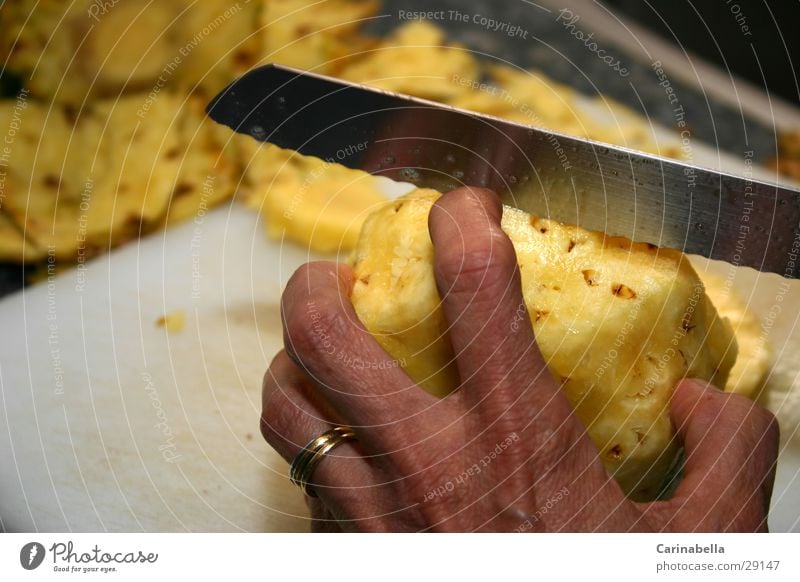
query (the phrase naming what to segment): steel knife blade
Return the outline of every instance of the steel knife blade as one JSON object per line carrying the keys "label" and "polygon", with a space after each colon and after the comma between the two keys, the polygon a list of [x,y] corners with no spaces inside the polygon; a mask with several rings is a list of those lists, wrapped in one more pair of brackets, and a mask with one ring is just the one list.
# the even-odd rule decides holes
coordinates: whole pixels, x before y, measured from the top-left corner
{"label": "steel knife blade", "polygon": [[542,129],[533,117],[529,126],[428,101],[277,65],[268,65],[250,71],[215,97],[206,110],[212,119],[255,139],[353,168],[445,192],[462,185],[488,187],[501,194],[504,202],[536,215],[606,233],[777,274],[790,279],[800,277],[800,192],[783,186],[707,169],[670,159]]}

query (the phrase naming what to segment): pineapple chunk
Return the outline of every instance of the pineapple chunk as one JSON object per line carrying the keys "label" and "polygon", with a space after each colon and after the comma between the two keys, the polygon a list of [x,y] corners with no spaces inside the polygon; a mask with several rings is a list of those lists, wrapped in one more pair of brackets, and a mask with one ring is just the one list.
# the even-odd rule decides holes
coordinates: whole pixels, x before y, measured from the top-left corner
{"label": "pineapple chunk", "polygon": [[[150,107],[144,122],[136,114],[142,103],[138,97],[129,97],[100,101],[84,108],[76,120],[65,110],[33,102],[28,104],[13,146],[13,163],[7,170],[3,211],[23,229],[29,244],[26,260],[30,260],[33,248],[47,249],[58,259],[82,259],[96,252],[137,236],[141,228],[146,229],[162,220],[171,196],[180,162],[173,154],[181,150],[175,120],[180,108],[180,99],[165,93]],[[15,116],[14,102],[0,102],[0,126],[6,127]]]}

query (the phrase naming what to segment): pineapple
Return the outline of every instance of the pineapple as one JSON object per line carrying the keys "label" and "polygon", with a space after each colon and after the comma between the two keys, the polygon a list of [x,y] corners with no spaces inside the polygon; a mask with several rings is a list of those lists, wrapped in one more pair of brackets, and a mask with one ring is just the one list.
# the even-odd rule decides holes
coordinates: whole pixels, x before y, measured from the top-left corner
{"label": "pineapple", "polygon": [[[501,225],[515,247],[521,272],[523,296],[538,344],[549,369],[585,425],[605,465],[630,497],[642,500],[656,497],[678,452],[668,409],[672,390],[683,377],[695,377],[724,387],[737,355],[737,343],[729,320],[720,317],[706,294],[702,283],[684,254],[543,219],[506,206]],[[433,249],[427,226],[428,213],[440,194],[430,190],[419,190],[386,205],[368,218],[351,261],[354,272],[353,306],[366,327],[393,358],[404,364],[406,372],[426,390],[441,397],[457,388],[459,382],[433,272]]]}

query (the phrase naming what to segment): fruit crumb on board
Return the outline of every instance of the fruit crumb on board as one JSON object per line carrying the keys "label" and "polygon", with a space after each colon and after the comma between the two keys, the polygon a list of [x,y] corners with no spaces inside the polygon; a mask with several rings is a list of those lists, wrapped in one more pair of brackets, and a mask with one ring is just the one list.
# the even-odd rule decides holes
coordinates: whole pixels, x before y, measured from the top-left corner
{"label": "fruit crumb on board", "polygon": [[156,326],[165,328],[169,332],[180,332],[185,328],[186,318],[185,311],[177,310],[159,317],[156,321]]}

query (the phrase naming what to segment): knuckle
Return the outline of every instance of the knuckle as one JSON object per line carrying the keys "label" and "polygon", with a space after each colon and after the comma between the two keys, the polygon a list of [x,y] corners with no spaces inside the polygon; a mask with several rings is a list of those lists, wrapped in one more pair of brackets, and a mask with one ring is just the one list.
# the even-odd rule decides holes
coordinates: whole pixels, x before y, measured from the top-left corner
{"label": "knuckle", "polygon": [[287,283],[286,290],[291,290],[291,294],[296,296],[302,293],[307,295],[310,287],[309,282],[314,266],[309,262],[298,267],[290,277]]}
{"label": "knuckle", "polygon": [[263,409],[259,422],[259,426],[260,432],[262,436],[267,443],[272,443],[273,435],[268,417],[267,416],[267,410]]}
{"label": "knuckle", "polygon": [[770,440],[778,441],[779,435],[779,425],[776,416],[768,410],[752,402],[750,414],[754,428]]}
{"label": "knuckle", "polygon": [[272,442],[274,438],[280,431],[280,425],[282,421],[286,416],[286,412],[285,407],[286,403],[285,399],[281,396],[281,390],[278,388],[268,395],[264,400],[260,421],[261,433],[268,442]]}
{"label": "knuckle", "polygon": [[347,329],[349,321],[338,305],[332,304],[331,300],[324,297],[310,297],[304,304],[304,308],[302,313],[296,310],[290,322],[287,323],[287,352],[295,361],[306,362],[310,359],[335,353],[338,345]]}
{"label": "knuckle", "polygon": [[749,454],[755,448],[762,446],[770,447],[777,446],[779,435],[779,426],[776,418],[771,412],[744,396],[736,394],[726,394],[730,415],[730,420],[738,425],[734,428],[740,436],[745,438],[740,439],[740,444],[743,448],[743,454]]}
{"label": "knuckle", "polygon": [[465,201],[476,202],[480,201],[478,197],[480,189],[465,186],[461,186],[446,193],[435,202],[434,206],[442,209],[449,213],[457,212],[462,208]]}
{"label": "knuckle", "polygon": [[274,411],[273,407],[265,403],[262,409],[259,425],[260,431],[262,436],[267,443],[274,445],[278,433],[275,429],[275,422],[279,416]]}
{"label": "knuckle", "polygon": [[766,427],[770,427],[772,425],[777,425],[777,420],[774,414],[770,411],[754,402],[750,402],[750,414],[756,422]]}
{"label": "knuckle", "polygon": [[275,388],[277,384],[276,380],[273,366],[270,366],[265,373],[262,379],[262,393],[266,396],[270,394]]}
{"label": "knuckle", "polygon": [[278,385],[284,377],[288,376],[287,366],[291,365],[287,354],[284,350],[280,350],[272,359],[269,366],[264,375],[262,381],[262,389],[265,394],[269,393]]}
{"label": "knuckle", "polygon": [[298,317],[303,318],[305,309],[309,304],[319,300],[322,290],[326,289],[334,281],[338,281],[339,274],[334,263],[316,262],[303,264],[291,275],[284,291],[281,304],[283,315],[290,323],[293,318]]}
{"label": "knuckle", "polygon": [[780,429],[778,421],[775,415],[768,412],[769,417],[766,421],[767,425],[766,433],[768,436],[774,443],[776,447],[780,439]]}
{"label": "knuckle", "polygon": [[279,352],[273,359],[262,380],[262,411],[260,417],[260,430],[263,437],[269,442],[272,437],[271,428],[277,420],[279,413],[276,409],[276,395],[280,395],[283,384],[289,381],[283,367],[286,356],[284,352]]}
{"label": "knuckle", "polygon": [[744,396],[737,394],[726,394],[728,400],[727,404],[743,423],[745,423],[754,428],[759,428],[762,430],[767,430],[773,422],[776,422],[773,414],[750,399]]}
{"label": "knuckle", "polygon": [[455,189],[450,192],[451,195],[474,195],[477,193],[490,193],[491,191],[485,188],[476,187],[470,186],[462,186]]}
{"label": "knuckle", "polygon": [[303,418],[305,414],[285,393],[283,389],[278,389],[267,398],[263,405],[260,423],[261,433],[267,443],[280,452],[286,450],[287,445],[300,446],[304,443],[294,443],[292,436],[298,434],[298,427],[304,426],[305,419]]}
{"label": "knuckle", "polygon": [[449,285],[451,292],[459,293],[464,292],[474,292],[480,289],[491,289],[504,288],[509,285],[514,275],[516,267],[516,257],[510,243],[503,233],[499,233],[503,236],[491,235],[484,240],[473,242],[460,253],[460,257],[453,257],[457,260],[446,260],[440,263],[440,273]]}
{"label": "knuckle", "polygon": [[489,189],[477,187],[463,186],[451,191],[440,198],[437,203],[441,208],[451,213],[456,214],[462,212],[465,207],[470,207],[480,212],[488,212],[493,213],[499,211],[501,206],[499,199],[495,193]]}

